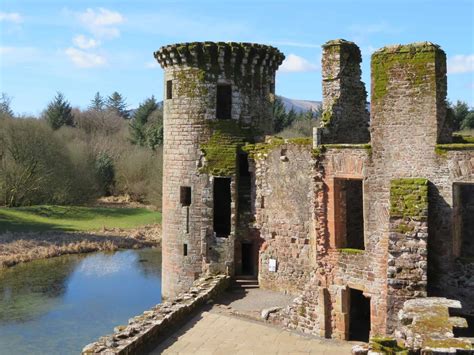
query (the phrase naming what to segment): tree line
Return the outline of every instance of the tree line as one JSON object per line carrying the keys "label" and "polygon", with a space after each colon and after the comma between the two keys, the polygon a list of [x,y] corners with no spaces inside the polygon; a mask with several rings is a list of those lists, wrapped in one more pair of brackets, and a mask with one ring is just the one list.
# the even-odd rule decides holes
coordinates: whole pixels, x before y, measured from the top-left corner
{"label": "tree line", "polygon": [[[129,110],[125,98],[116,91],[106,98],[97,92],[86,109],[73,108],[62,93],[58,93],[38,117],[16,116],[11,109],[11,99],[5,94],[0,95],[0,205],[12,207],[39,204],[82,204],[90,202],[101,196],[116,195],[127,195],[131,200],[161,206],[163,122],[163,107],[153,96],[144,100],[136,110]],[[322,109],[297,113],[294,109],[286,110],[281,99],[277,97],[273,106],[274,130],[278,135],[286,138],[311,136],[313,127],[318,125]],[[474,130],[474,110],[464,102],[458,101],[448,105],[448,116],[455,130]]]}
{"label": "tree line", "polygon": [[162,107],[153,96],[144,100],[136,110],[128,110],[125,98],[117,91],[104,98],[100,93],[96,93],[87,109],[83,110],[72,107],[62,93],[58,93],[45,109],[39,117],[16,116],[11,109],[11,99],[4,93],[0,98],[0,205],[11,206],[21,206],[39,204],[82,204],[90,202],[101,196],[114,195],[127,195],[133,200],[160,206],[161,202],[161,187],[163,124],[163,116]]}

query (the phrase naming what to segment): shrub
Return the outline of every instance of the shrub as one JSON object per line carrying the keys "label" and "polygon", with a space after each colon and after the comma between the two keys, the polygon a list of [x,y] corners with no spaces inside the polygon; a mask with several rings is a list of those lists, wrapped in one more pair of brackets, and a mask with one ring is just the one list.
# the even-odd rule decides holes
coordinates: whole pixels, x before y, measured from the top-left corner
{"label": "shrub", "polygon": [[132,200],[146,203],[150,203],[156,206],[161,206],[162,166],[162,153],[160,148],[154,151],[142,147],[134,146],[127,150],[116,162],[116,192],[119,194],[128,194]]}

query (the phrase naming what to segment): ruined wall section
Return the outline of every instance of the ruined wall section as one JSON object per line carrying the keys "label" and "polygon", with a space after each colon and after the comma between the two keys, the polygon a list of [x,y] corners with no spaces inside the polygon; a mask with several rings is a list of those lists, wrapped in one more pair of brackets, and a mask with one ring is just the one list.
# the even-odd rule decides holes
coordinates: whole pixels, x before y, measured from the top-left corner
{"label": "ruined wall section", "polygon": [[[450,193],[452,181],[449,181],[447,169],[439,165],[440,161],[436,151],[437,143],[446,139],[446,55],[438,46],[428,42],[386,47],[373,53],[371,65],[371,136],[373,167],[368,178],[368,232],[372,239],[381,241],[381,257],[388,252],[392,255],[403,254],[405,258],[416,260],[415,252],[422,252],[423,234],[426,227],[425,222],[413,227],[418,231],[414,237],[407,232],[397,236],[394,230],[393,220],[390,224],[390,201],[391,181],[400,179],[423,178],[429,180],[429,186],[433,186],[429,193],[429,215],[430,225],[428,245],[432,245],[434,241],[444,239],[446,243],[450,244],[450,232],[452,221],[447,221],[443,227],[435,221],[431,226],[431,221],[447,219],[444,215],[450,215],[449,204],[445,199]],[[401,304],[396,300],[423,294],[426,290],[414,290],[422,286],[423,267],[416,270],[402,270],[415,278],[412,282],[390,279],[401,275],[392,274],[392,269],[387,270],[387,284],[390,295],[387,301],[386,332],[390,334],[393,330]],[[413,244],[414,248],[407,248],[408,244]],[[422,265],[424,261],[420,259],[418,265]],[[397,238],[400,244],[397,251]]]}
{"label": "ruined wall section", "polygon": [[322,140],[323,144],[334,143],[366,143],[370,142],[369,125],[369,114],[367,110],[367,93],[361,78],[361,52],[355,43],[343,40],[334,40],[323,44],[322,72],[323,113],[321,121],[322,133]]}
{"label": "ruined wall section", "polygon": [[[242,145],[259,139],[265,134],[271,133],[273,125],[272,107],[274,98],[275,72],[284,57],[276,48],[250,43],[195,42],[165,46],[155,53],[155,57],[164,69],[164,154],[163,201],[163,297],[169,297],[188,289],[196,278],[204,271],[234,273],[237,216],[238,212],[238,153]],[[213,187],[216,177],[230,178],[231,200],[231,232],[227,238],[215,237],[213,223],[214,214]],[[217,117],[217,91],[219,85],[230,85],[230,117]],[[181,187],[191,187],[191,204],[185,207],[180,200]]]}
{"label": "ruined wall section", "polygon": [[428,284],[428,292],[430,296],[441,296],[459,300],[462,305],[461,314],[474,316],[474,300],[472,296],[472,290],[474,286],[474,260],[470,258],[462,258],[462,247],[460,237],[456,232],[456,220],[454,183],[467,183],[474,184],[474,144],[445,144],[437,146],[437,170],[429,180],[434,184],[430,186],[429,205]]}
{"label": "ruined wall section", "polygon": [[[249,151],[252,158],[255,177],[254,201],[255,221],[254,227],[258,229],[263,242],[259,254],[259,284],[262,288],[285,292],[292,294],[299,294],[308,282],[311,268],[315,263],[312,251],[314,247],[314,240],[311,236],[311,202],[312,178],[310,174],[312,162],[311,153],[311,141],[303,139],[295,142],[287,141],[277,138],[273,138],[269,142],[250,147]],[[270,260],[274,260],[276,264],[276,271],[270,271]]]}
{"label": "ruined wall section", "polygon": [[[403,178],[391,181],[390,196],[390,221],[389,232],[387,282],[388,286],[388,292],[387,309],[390,314],[396,314],[403,306],[404,302],[410,299],[427,296],[428,274],[427,276],[428,254],[428,179]],[[387,329],[395,329],[398,321],[396,317],[388,317]]]}

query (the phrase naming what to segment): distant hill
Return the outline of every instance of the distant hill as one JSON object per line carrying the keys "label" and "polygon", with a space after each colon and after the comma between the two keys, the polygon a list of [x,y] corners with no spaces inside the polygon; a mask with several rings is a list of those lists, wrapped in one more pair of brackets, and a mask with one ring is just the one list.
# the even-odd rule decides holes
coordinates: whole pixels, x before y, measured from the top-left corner
{"label": "distant hill", "polygon": [[[277,95],[277,97],[281,99],[285,107],[286,111],[290,111],[292,107],[297,113],[305,112],[311,110],[315,111],[321,106],[322,102],[318,101],[304,100],[292,99]],[[136,109],[130,109],[128,111],[131,117],[135,114]],[[163,105],[163,101],[159,101],[158,104],[161,108]]]}
{"label": "distant hill", "polygon": [[321,106],[322,102],[320,101],[300,100],[296,99],[292,99],[281,96],[278,96],[282,101],[284,105],[286,110],[290,111],[292,107],[297,113],[304,112],[311,110],[315,111]]}

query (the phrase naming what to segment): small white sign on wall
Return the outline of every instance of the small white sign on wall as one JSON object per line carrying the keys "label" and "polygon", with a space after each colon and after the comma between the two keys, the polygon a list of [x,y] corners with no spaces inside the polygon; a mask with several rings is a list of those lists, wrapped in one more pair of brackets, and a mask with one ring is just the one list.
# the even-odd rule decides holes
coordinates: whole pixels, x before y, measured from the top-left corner
{"label": "small white sign on wall", "polygon": [[276,272],[277,264],[277,263],[276,259],[269,259],[269,271],[272,272]]}

